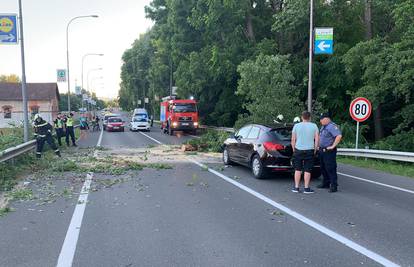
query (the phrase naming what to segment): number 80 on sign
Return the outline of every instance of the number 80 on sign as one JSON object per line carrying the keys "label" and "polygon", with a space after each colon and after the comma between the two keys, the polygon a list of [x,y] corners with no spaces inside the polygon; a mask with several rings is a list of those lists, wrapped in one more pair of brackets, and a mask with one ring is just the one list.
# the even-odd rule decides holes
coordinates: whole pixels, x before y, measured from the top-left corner
{"label": "number 80 on sign", "polygon": [[358,97],[351,102],[349,110],[351,116],[354,120],[358,122],[362,122],[366,120],[370,117],[372,111],[372,107],[370,101],[367,99],[362,97]]}

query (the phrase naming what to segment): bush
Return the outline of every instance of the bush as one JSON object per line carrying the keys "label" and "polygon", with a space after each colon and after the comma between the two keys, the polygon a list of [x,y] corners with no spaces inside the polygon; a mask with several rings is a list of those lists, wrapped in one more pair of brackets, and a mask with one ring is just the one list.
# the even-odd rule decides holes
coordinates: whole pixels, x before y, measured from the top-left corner
{"label": "bush", "polygon": [[206,133],[199,138],[188,141],[188,144],[197,147],[199,151],[212,152],[222,152],[222,146],[225,140],[229,137],[229,133],[223,131],[209,130]]}
{"label": "bush", "polygon": [[372,149],[388,150],[401,151],[410,152],[414,152],[414,129],[412,129],[412,130],[400,133],[395,135],[389,136],[373,145]]}

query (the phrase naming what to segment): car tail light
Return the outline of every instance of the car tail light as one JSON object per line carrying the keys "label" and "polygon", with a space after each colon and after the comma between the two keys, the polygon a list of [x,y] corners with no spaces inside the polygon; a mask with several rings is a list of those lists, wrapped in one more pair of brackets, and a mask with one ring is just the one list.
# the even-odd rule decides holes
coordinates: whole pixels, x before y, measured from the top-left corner
{"label": "car tail light", "polygon": [[264,146],[267,151],[275,151],[284,150],[285,148],[285,146],[280,144],[269,142],[264,142]]}

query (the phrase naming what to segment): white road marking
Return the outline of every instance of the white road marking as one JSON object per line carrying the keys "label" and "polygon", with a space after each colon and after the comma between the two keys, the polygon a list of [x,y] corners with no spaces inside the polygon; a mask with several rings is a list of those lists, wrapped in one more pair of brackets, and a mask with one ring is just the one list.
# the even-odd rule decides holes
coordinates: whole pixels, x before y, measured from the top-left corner
{"label": "white road marking", "polygon": [[414,191],[412,190],[406,189],[399,187],[387,184],[374,181],[351,175],[339,172],[337,173],[340,175],[341,175],[354,179],[370,183],[382,186],[393,189],[408,193],[414,194]]}
{"label": "white road marking", "polygon": [[143,133],[144,132],[141,132],[139,133],[145,136],[150,139],[159,144],[163,144],[163,143],[155,139],[148,135]]}
{"label": "white road marking", "polygon": [[85,209],[92,180],[93,173],[88,173],[80,194],[78,201],[76,206],[69,226],[66,235],[60,254],[58,260],[57,267],[71,267],[76,249],[77,243]]}
{"label": "white road marking", "polygon": [[269,198],[230,178],[216,171],[209,168],[205,165],[191,159],[189,160],[199,166],[204,168],[208,168],[208,171],[228,182],[258,198],[278,209],[293,217],[307,225],[341,243],[359,253],[385,266],[399,266],[399,265],[372,251],[339,234],[312,220]]}
{"label": "white road marking", "polygon": [[[365,256],[382,265],[387,266],[399,266],[399,265],[372,251],[341,235],[318,223],[281,204],[276,202],[275,201],[232,179],[226,176],[221,173],[209,168],[205,165],[200,163],[192,159],[188,160],[203,168],[207,168],[209,172],[215,175],[232,184],[242,190],[248,193],[282,211],[314,229],[331,238],[341,243],[355,251]],[[160,144],[164,144],[163,143],[149,136],[144,134],[144,135]]]}
{"label": "white road marking", "polygon": [[[76,249],[78,239],[87,202],[89,192],[93,177],[93,173],[87,173],[87,176],[80,193],[77,204],[74,211],[70,224],[68,228],[64,242],[58,259],[57,267],[68,267],[72,266],[72,264]],[[103,134],[103,128],[102,128],[96,147],[100,147],[101,145]],[[94,150],[94,155],[96,158],[98,150]]]}
{"label": "white road marking", "polygon": [[100,147],[101,145],[103,134],[103,128],[102,126],[101,130],[97,145],[95,146]]}

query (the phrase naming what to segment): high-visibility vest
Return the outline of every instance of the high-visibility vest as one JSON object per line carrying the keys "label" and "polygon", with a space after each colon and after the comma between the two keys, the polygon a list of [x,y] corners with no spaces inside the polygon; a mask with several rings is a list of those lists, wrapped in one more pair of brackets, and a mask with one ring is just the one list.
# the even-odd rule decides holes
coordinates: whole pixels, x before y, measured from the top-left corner
{"label": "high-visibility vest", "polygon": [[66,123],[68,127],[73,127],[74,122],[73,118],[69,117],[67,120],[67,123]]}
{"label": "high-visibility vest", "polygon": [[63,123],[61,119],[57,119],[56,127],[60,129],[61,128],[63,128]]}

